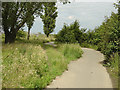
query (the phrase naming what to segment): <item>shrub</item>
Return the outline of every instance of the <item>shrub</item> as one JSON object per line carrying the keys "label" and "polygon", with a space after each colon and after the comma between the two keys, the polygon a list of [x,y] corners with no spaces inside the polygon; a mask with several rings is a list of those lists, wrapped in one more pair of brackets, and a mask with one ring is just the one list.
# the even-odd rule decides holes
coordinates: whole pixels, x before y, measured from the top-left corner
{"label": "shrub", "polygon": [[25,31],[21,30],[19,30],[16,35],[16,39],[26,38],[27,34]]}
{"label": "shrub", "polygon": [[82,31],[80,31],[79,26],[80,28],[79,23],[77,20],[73,23],[69,25],[71,26],[68,26],[64,24],[63,28],[62,29],[56,36],[56,40],[57,42],[66,43],[73,43],[80,42],[80,39],[83,39],[81,38],[82,34]]}

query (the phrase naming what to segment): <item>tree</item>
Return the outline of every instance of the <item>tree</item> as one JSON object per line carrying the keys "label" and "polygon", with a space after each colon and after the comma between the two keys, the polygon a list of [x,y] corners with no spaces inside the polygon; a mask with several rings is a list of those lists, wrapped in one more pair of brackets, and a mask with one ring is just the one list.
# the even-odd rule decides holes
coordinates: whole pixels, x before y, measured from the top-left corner
{"label": "tree", "polygon": [[66,43],[78,43],[76,42],[81,43],[84,41],[85,34],[83,33],[87,30],[82,28],[83,29],[79,29],[80,27],[79,23],[76,19],[74,22],[75,23],[70,24],[70,26],[67,26],[65,23],[61,31],[60,30],[56,36],[56,40],[57,42]]}
{"label": "tree", "polygon": [[93,37],[92,42],[93,44],[98,46],[98,50],[100,50],[106,57],[106,61],[109,62],[111,55],[112,55],[117,52],[120,51],[120,46],[119,48],[120,44],[120,38],[119,40],[120,36],[120,29],[118,25],[119,25],[118,16],[119,15],[112,12],[111,16],[106,18],[104,22],[97,28],[95,30],[93,33],[94,35],[94,39]]}
{"label": "tree", "polygon": [[61,31],[60,30],[56,36],[56,41],[62,43],[73,43],[77,42],[75,36],[75,35],[70,27],[71,26],[67,26],[65,23]]}
{"label": "tree", "polygon": [[[118,18],[119,23],[120,21],[120,0],[118,3],[118,16],[119,14]],[[119,24],[120,26],[120,23]]]}
{"label": "tree", "polygon": [[28,28],[28,33],[27,40],[29,40],[30,34],[30,29],[32,28],[34,19],[34,16],[31,15],[31,19],[30,17],[26,23]]}
{"label": "tree", "polygon": [[[22,28],[27,21],[28,20],[33,16],[40,14],[42,9],[42,3],[40,2],[35,2],[37,3],[33,2],[3,2],[2,5],[2,20],[3,28],[5,35],[5,43],[12,43],[14,42],[16,37],[16,33]],[[29,15],[28,13],[29,11]]]}
{"label": "tree", "polygon": [[54,2],[50,2],[48,3],[44,3],[44,13],[42,14],[41,15],[42,20],[44,24],[44,33],[46,34],[47,38],[51,32],[52,33],[55,27],[55,25],[57,14],[59,12],[56,11],[57,9],[56,5],[55,7],[56,3]]}
{"label": "tree", "polygon": [[64,4],[71,3],[69,0],[57,0],[63,3]]}
{"label": "tree", "polygon": [[[120,32],[120,0],[118,3],[118,28],[120,34]],[[119,35],[118,39],[119,37],[119,47],[120,45],[120,35]],[[120,53],[120,46],[119,48],[119,55]]]}
{"label": "tree", "polygon": [[18,39],[25,38],[27,34],[28,33],[23,30],[19,30],[16,35],[16,39]]}

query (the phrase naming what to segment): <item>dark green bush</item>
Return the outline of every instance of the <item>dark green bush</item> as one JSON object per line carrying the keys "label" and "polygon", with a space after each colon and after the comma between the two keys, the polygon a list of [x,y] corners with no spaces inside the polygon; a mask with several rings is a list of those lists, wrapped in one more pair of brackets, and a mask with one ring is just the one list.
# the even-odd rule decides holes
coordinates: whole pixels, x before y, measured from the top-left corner
{"label": "dark green bush", "polygon": [[56,36],[56,41],[55,39],[56,42],[65,43],[74,43],[79,42],[80,43],[84,40],[83,35],[83,31],[87,30],[85,29],[81,29],[80,31],[79,27],[80,28],[79,22],[77,20],[73,23],[69,25],[71,26],[67,26],[65,23],[62,29]]}
{"label": "dark green bush", "polygon": [[120,51],[120,27],[118,27],[119,23],[118,22],[118,14],[112,13],[110,17],[108,18],[107,16],[104,22],[98,27],[93,30],[95,31],[89,31],[85,34],[87,34],[87,38],[88,38],[85,42],[89,43],[87,44],[97,45],[98,48],[96,49],[99,50],[106,56],[106,59],[109,63],[110,61],[111,56],[110,58],[110,56],[119,51]]}
{"label": "dark green bush", "polygon": [[16,35],[16,39],[26,38],[27,34],[25,31],[21,30],[19,30]]}

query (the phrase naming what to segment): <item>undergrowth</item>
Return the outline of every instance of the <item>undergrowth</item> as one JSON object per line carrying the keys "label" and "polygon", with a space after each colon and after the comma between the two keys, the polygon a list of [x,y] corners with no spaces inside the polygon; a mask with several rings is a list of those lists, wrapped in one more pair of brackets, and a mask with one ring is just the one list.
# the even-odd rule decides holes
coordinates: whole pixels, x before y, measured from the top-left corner
{"label": "undergrowth", "polygon": [[3,58],[2,66],[3,70],[2,71],[2,79],[3,77],[2,83],[2,87],[5,88],[44,88],[57,76],[63,74],[61,73],[68,69],[67,68],[68,63],[72,60],[76,60],[76,59],[81,57],[83,52],[82,53],[81,47],[77,44],[61,44],[57,46],[59,47],[54,47],[42,44],[44,43],[40,41],[35,39],[33,39],[28,41],[26,40],[17,40],[16,43],[12,44],[3,44],[2,51],[2,60]]}

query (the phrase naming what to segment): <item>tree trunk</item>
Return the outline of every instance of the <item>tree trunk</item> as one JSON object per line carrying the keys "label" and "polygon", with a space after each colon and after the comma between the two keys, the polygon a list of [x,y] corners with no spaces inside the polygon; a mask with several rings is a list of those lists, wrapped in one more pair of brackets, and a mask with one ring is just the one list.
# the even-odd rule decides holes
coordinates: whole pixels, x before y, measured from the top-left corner
{"label": "tree trunk", "polygon": [[47,34],[47,37],[49,37],[49,34]]}
{"label": "tree trunk", "polygon": [[14,41],[15,43],[16,33],[5,32],[5,44],[10,43],[14,43]]}
{"label": "tree trunk", "polygon": [[28,28],[28,35],[27,40],[29,40],[30,34],[30,28]]}

